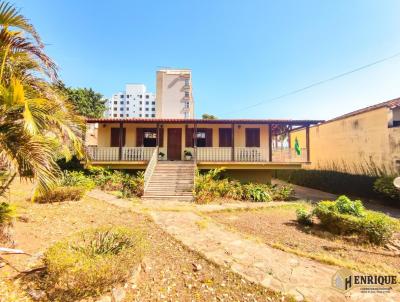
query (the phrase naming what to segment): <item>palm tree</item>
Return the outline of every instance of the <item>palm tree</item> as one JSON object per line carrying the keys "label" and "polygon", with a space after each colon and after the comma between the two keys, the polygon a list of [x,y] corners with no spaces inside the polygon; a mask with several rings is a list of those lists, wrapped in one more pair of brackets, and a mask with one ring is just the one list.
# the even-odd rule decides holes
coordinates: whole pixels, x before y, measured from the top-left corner
{"label": "palm tree", "polygon": [[57,87],[56,82],[58,78],[56,64],[45,54],[43,44],[33,25],[13,6],[5,2],[0,2],[0,145],[0,164],[7,167],[11,176],[19,175],[20,177],[32,179],[36,185],[32,199],[48,191],[55,185],[60,174],[60,170],[56,163],[57,156],[62,154],[68,158],[74,153],[81,159],[84,155],[81,136],[84,132],[84,120],[74,112],[73,107]]}

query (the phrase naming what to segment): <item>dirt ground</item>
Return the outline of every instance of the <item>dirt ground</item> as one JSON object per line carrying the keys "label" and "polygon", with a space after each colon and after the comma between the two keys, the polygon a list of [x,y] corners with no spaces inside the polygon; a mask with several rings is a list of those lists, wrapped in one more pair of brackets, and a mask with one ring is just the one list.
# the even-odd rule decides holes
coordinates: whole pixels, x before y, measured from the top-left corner
{"label": "dirt ground", "polygon": [[357,243],[356,237],[340,238],[320,229],[316,226],[310,228],[299,226],[296,222],[295,206],[285,206],[287,207],[266,208],[258,210],[229,212],[212,213],[208,214],[214,220],[227,226],[228,227],[262,241],[274,247],[303,256],[322,262],[350,268],[360,272],[371,273],[387,273],[400,275],[400,251],[391,251],[383,247],[378,247]]}
{"label": "dirt ground", "polygon": [[[122,225],[130,227],[140,227],[144,229],[147,235],[150,247],[145,259],[145,265],[146,269],[141,271],[137,287],[129,292],[129,301],[288,301],[280,296],[260,286],[250,283],[227,269],[220,267],[208,262],[198,255],[190,251],[161,230],[145,215],[134,213],[128,210],[118,208],[95,199],[86,197],[82,201],[47,204],[36,204],[26,201],[31,186],[18,183],[13,185],[10,196],[11,203],[17,207],[18,217],[15,222],[14,229],[15,248],[22,249],[28,253],[33,255],[44,251],[46,247],[66,236],[86,228],[107,225]],[[32,257],[18,255],[7,257],[18,269],[26,269]],[[7,269],[2,268],[0,272],[5,278]]]}

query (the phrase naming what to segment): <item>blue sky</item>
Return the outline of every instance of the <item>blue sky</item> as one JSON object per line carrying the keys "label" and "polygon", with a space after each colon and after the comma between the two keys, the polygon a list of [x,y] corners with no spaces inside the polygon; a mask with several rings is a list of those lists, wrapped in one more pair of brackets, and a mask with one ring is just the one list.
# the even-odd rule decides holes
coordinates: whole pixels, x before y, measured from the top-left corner
{"label": "blue sky", "polygon": [[245,110],[243,108],[380,59],[400,51],[400,1],[379,0],[291,1],[243,0],[179,0],[115,1],[73,0],[64,1],[44,0],[19,0],[14,2],[37,28],[47,46],[47,51],[60,67],[61,77],[67,85],[77,87],[91,87],[106,96],[123,89],[126,83],[144,83],[150,91],[155,91],[155,71],[161,66],[192,68],[196,116],[206,112],[222,118],[310,118],[327,119],[372,104],[400,96],[400,57],[294,95]]}

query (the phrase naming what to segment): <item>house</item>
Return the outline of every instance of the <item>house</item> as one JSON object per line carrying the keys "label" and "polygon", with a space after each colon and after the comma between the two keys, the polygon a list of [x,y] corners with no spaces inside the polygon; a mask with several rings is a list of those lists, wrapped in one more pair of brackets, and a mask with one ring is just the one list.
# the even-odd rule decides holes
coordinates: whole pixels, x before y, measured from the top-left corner
{"label": "house", "polygon": [[219,119],[215,120],[195,119],[181,119],[165,118],[161,119],[115,118],[87,119],[88,124],[98,124],[97,131],[97,144],[87,146],[91,165],[120,169],[146,170],[145,179],[145,194],[150,185],[153,190],[153,196],[158,194],[165,195],[167,191],[170,196],[176,196],[177,186],[181,186],[183,191],[192,193],[194,173],[195,168],[202,169],[208,169],[224,167],[228,175],[243,181],[270,182],[272,171],[276,169],[299,169],[310,163],[310,141],[306,139],[301,147],[301,152],[297,153],[294,147],[287,144],[281,143],[279,147],[276,143],[278,137],[285,137],[284,133],[292,129],[305,127],[305,129],[322,121],[316,120],[285,120]]}
{"label": "house", "polygon": [[306,139],[306,132],[309,131],[309,137],[311,153],[309,154],[310,158],[310,164],[305,167],[309,169],[330,170],[356,174],[362,174],[369,175],[383,172],[387,174],[400,173],[400,98],[398,98],[361,109],[310,127],[309,130],[298,128],[290,132],[290,141],[292,145],[297,140],[300,144],[304,144]]}

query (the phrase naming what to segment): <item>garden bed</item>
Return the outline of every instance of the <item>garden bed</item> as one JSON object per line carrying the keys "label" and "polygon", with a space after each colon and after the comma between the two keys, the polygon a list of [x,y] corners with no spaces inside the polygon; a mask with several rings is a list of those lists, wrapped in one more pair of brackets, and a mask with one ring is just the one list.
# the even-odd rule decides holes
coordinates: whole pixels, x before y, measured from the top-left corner
{"label": "garden bed", "polygon": [[[225,301],[262,301],[271,296],[271,301],[282,301],[280,296],[260,286],[249,283],[236,274],[232,273],[229,269],[220,267],[208,262],[195,253],[191,252],[162,231],[145,215],[137,214],[125,209],[121,209],[101,201],[86,196],[82,201],[47,204],[39,204],[26,201],[30,189],[28,185],[14,184],[11,192],[12,203],[17,205],[17,211],[20,217],[15,223],[14,232],[16,247],[22,249],[31,254],[42,252],[48,247],[60,240],[84,229],[102,226],[118,225],[132,228],[141,227],[146,233],[149,247],[137,285],[134,289],[129,289],[126,301],[151,301],[168,300],[187,301],[194,298],[198,301],[211,301],[216,298]],[[30,260],[29,256],[8,256],[8,259],[21,269],[25,268]],[[6,273],[5,269],[1,269],[0,273]]]}
{"label": "garden bed", "polygon": [[280,249],[325,263],[346,267],[358,271],[368,273],[386,273],[399,275],[398,270],[400,266],[400,250],[393,250],[386,248],[359,243],[356,236],[337,236],[323,230],[317,225],[310,227],[305,227],[298,224],[296,220],[296,205],[288,205],[286,206],[266,208],[259,210],[212,213],[208,214],[216,221],[245,234],[260,239],[267,244]]}

